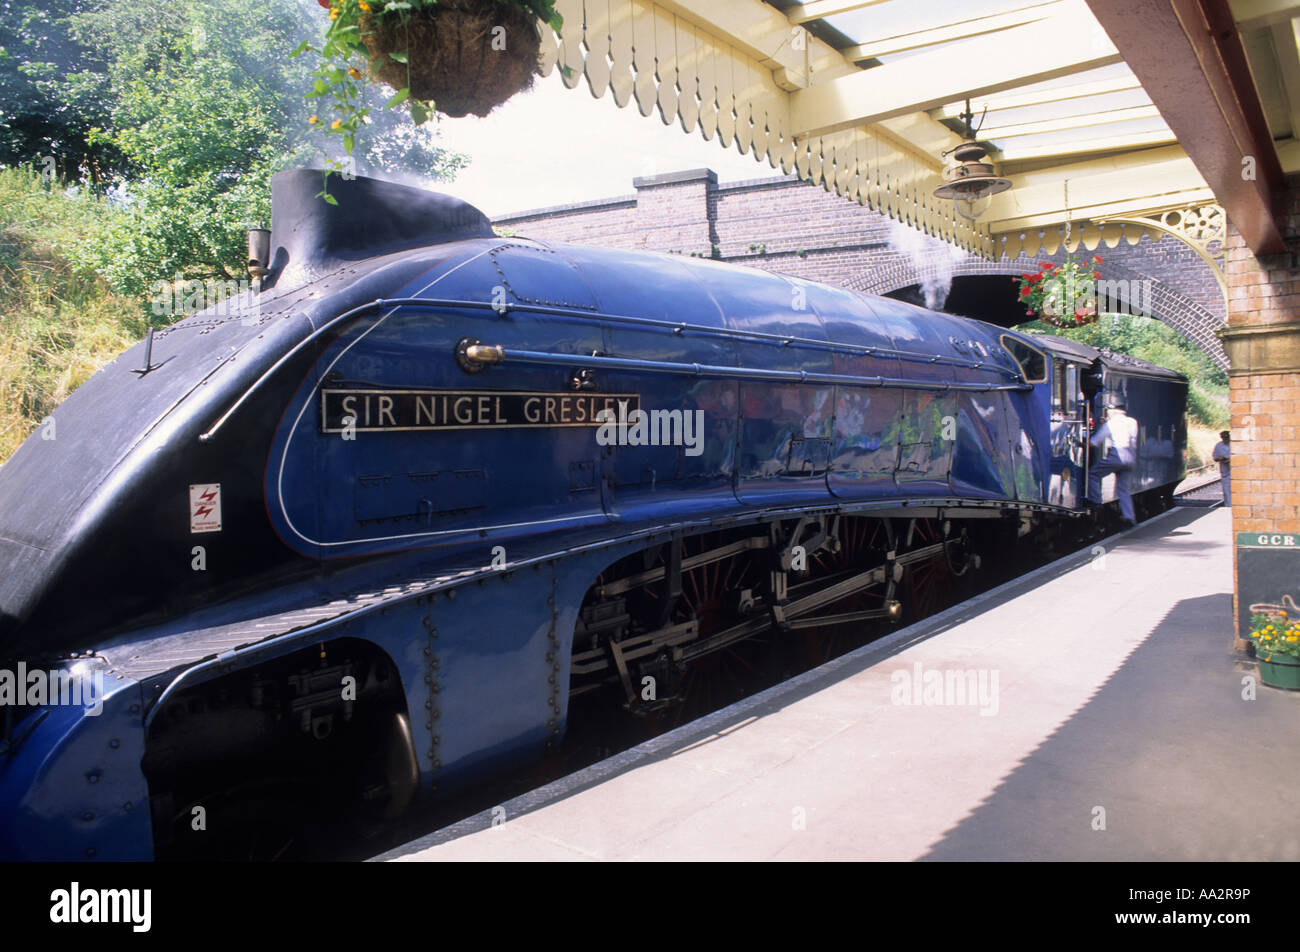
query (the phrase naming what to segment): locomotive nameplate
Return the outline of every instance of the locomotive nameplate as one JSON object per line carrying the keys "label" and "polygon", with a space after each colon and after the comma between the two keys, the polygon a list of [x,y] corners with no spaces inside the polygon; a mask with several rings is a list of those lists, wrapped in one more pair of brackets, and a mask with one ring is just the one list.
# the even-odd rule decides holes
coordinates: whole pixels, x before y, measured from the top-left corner
{"label": "locomotive nameplate", "polygon": [[596,416],[605,410],[618,415],[622,403],[628,415],[639,408],[639,396],[635,394],[609,394],[466,390],[363,390],[321,389],[320,431],[325,433],[547,427],[599,427],[602,421]]}

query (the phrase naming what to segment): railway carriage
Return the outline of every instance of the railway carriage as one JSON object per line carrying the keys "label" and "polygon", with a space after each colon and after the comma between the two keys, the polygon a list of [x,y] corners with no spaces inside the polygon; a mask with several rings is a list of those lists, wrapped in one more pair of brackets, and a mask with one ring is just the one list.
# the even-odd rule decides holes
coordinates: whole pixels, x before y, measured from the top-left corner
{"label": "railway carriage", "polygon": [[0,470],[0,669],[24,669],[84,688],[81,705],[18,690],[5,706],[0,752],[0,854],[16,859],[203,857],[236,840],[250,855],[274,855],[277,832],[305,802],[331,803],[381,819],[542,752],[564,736],[571,698],[614,690],[635,713],[678,705],[707,661],[760,633],[789,638],[921,614],[929,575],[960,575],[1029,535],[1080,521],[1094,396],[1122,392],[1143,426],[1138,489],[1152,509],[1167,503],[1183,469],[1185,379],[1057,338],[1039,337],[788,277],[677,255],[606,250],[497,236],[479,211],[445,196],[363,178],[331,184],[337,207],[318,201],[321,172],[298,169],[275,177],[270,260],[260,290],[155,332],[80,387]]}

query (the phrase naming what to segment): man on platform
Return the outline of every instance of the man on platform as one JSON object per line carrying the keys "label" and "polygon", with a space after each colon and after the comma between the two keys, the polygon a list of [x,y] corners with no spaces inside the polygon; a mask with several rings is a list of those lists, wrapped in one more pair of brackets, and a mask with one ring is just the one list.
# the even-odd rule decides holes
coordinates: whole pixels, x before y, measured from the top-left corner
{"label": "man on platform", "polygon": [[1225,507],[1231,507],[1230,476],[1230,431],[1223,431],[1219,434],[1222,440],[1213,448],[1212,459],[1218,462],[1224,503]]}
{"label": "man on platform", "polygon": [[1101,482],[1104,476],[1114,472],[1116,478],[1115,486],[1123,524],[1130,527],[1137,525],[1130,489],[1130,477],[1136,462],[1137,445],[1139,428],[1137,421],[1127,416],[1122,397],[1114,396],[1109,400],[1106,420],[1091,437],[1090,444],[1096,448],[1104,448],[1102,455],[1090,466],[1088,498],[1096,503],[1101,503]]}

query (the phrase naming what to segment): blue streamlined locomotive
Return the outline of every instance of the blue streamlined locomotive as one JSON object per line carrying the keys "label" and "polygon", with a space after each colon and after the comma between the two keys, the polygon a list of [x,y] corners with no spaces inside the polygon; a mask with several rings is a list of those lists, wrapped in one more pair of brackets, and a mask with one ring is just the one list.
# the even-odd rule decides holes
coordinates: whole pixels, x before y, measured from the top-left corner
{"label": "blue streamlined locomotive", "polygon": [[478,210],[449,197],[363,178],[332,184],[337,207],[318,200],[321,172],[298,169],[275,177],[271,253],[260,290],[162,329],[89,379],[0,469],[0,855],[60,859],[196,856],[233,828],[263,830],[279,811],[330,798],[381,818],[544,750],[563,735],[571,698],[596,690],[623,692],[633,711],[675,703],[693,666],[757,632],[804,632],[905,616],[926,593],[916,578],[978,565],[975,543],[1045,532],[1085,510],[1086,442],[1097,396],[1121,392],[1143,428],[1136,488],[1151,509],[1167,503],[1182,472],[1186,381],[1177,374],[1081,346],[769,273],[676,255],[615,251],[498,237]]}

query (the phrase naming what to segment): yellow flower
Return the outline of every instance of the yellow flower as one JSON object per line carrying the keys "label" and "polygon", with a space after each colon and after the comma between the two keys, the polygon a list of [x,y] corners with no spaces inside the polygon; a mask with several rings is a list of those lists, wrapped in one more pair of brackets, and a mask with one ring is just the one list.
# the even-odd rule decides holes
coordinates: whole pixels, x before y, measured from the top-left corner
{"label": "yellow flower", "polygon": [[335,119],[331,125],[331,129],[337,130],[342,124],[342,119]]}
{"label": "yellow flower", "polygon": [[313,114],[309,119],[309,124],[315,124],[319,121],[317,115]]}
{"label": "yellow flower", "polygon": [[360,0],[359,5],[360,9],[364,12],[369,12],[371,8],[369,4],[364,0]]}
{"label": "yellow flower", "polygon": [[329,14],[329,18],[332,20],[336,20],[339,15],[337,8],[331,8]]}
{"label": "yellow flower", "polygon": [[361,72],[354,67],[349,67],[348,72],[349,76],[354,79],[361,79]]}

